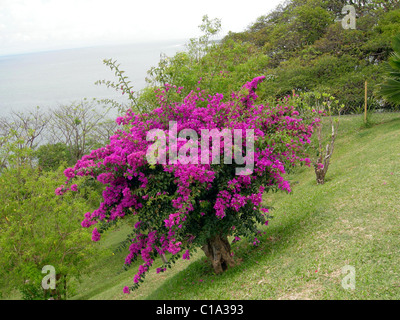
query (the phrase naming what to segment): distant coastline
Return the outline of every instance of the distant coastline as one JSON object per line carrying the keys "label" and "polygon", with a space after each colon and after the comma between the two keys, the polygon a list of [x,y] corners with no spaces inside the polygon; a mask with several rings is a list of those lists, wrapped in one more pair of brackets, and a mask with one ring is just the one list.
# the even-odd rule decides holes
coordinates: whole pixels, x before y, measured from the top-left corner
{"label": "distant coastline", "polygon": [[118,61],[128,77],[132,82],[136,90],[141,90],[146,86],[145,78],[150,67],[156,66],[159,61],[161,52],[172,57],[176,52],[185,50],[186,40],[170,40],[172,41],[148,42],[131,44],[109,45],[103,45],[25,53],[0,56],[0,116],[4,116],[11,111],[26,111],[39,106],[44,109],[63,104],[67,104],[73,101],[78,101],[84,98],[106,98],[124,101],[120,94],[103,86],[96,86],[94,82],[101,79],[115,81],[114,74],[103,64],[102,60],[111,58]]}
{"label": "distant coastline", "polygon": [[[188,43],[189,39],[173,39],[171,40],[164,40],[154,41],[154,40],[134,42],[124,43],[126,42],[106,43],[98,43],[82,45],[72,47],[68,46],[56,47],[40,48],[32,50],[24,51],[9,51],[4,53],[0,49],[0,59],[16,56],[23,55],[46,53],[71,50],[87,49],[91,49],[111,47],[118,47],[141,46],[150,46],[148,45],[166,46],[171,45],[182,46],[187,43]],[[219,40],[215,40],[218,42]]]}

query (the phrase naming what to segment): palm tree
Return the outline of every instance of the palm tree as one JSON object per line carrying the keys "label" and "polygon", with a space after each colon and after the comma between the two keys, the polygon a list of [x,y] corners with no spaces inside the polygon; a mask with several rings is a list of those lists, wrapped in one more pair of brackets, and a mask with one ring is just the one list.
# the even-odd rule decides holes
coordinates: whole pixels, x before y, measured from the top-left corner
{"label": "palm tree", "polygon": [[387,101],[396,105],[400,105],[400,33],[393,40],[393,47],[394,51],[389,59],[387,66],[388,72],[388,76],[385,82],[381,86],[381,92],[383,96]]}

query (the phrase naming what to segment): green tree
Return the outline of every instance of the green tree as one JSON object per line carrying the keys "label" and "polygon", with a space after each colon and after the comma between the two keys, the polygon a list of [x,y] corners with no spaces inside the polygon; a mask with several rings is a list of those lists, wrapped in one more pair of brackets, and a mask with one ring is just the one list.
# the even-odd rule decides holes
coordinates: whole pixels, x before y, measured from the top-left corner
{"label": "green tree", "polygon": [[39,146],[37,150],[35,150],[34,155],[38,162],[38,166],[42,169],[46,171],[53,171],[57,169],[61,164],[65,163],[72,166],[73,162],[69,147],[63,143],[57,143],[55,144],[46,144]]}
{"label": "green tree", "polygon": [[[214,19],[210,20],[208,16],[204,15],[202,19],[202,23],[199,27],[203,34],[198,38],[191,38],[186,46],[187,50],[184,52],[179,52],[173,57],[163,56],[157,67],[152,67],[148,72],[149,77],[145,78],[152,88],[157,87],[163,87],[167,84],[173,83],[177,86],[181,86],[189,88],[195,87],[201,75],[208,72],[211,73],[210,66],[205,62],[204,58],[218,46],[213,39],[213,37],[217,36],[221,29],[221,21],[218,19]],[[213,59],[214,65],[217,61]]]}
{"label": "green tree", "polygon": [[[400,28],[400,13],[398,0],[388,1],[372,0],[368,1],[338,0],[333,1],[321,0],[290,0],[279,6],[271,14],[260,16],[246,31],[239,33],[231,33],[223,40],[232,39],[235,43],[246,44],[251,44],[260,49],[269,58],[263,69],[269,80],[261,97],[279,98],[292,93],[293,88],[297,92],[318,91],[328,93],[335,96],[347,106],[343,113],[353,112],[360,109],[364,102],[364,85],[367,80],[370,88],[374,88],[372,99],[378,108],[390,108],[389,104],[379,99],[377,85],[383,81],[384,70],[383,65],[388,59],[392,51],[391,40]],[[344,5],[355,5],[357,14],[357,30],[343,30],[340,20],[344,17],[341,11]]]}
{"label": "green tree", "polygon": [[[79,192],[73,192],[61,198],[54,195],[54,189],[65,180],[62,167],[54,172],[44,172],[28,166],[24,166],[17,168],[10,168],[4,171],[0,177],[1,186],[0,193],[0,244],[1,292],[14,287],[22,291],[24,299],[46,299],[51,296],[57,299],[66,299],[71,291],[69,284],[71,279],[82,275],[92,259],[93,253],[99,249],[91,241],[91,237],[87,230],[80,227],[82,213],[91,209],[86,192],[94,199],[98,198],[98,193],[85,187]],[[53,265],[57,275],[56,291],[44,291],[41,287],[41,280],[45,275],[40,272],[45,265]]]}
{"label": "green tree", "polygon": [[190,90],[200,88],[208,93],[217,92],[221,93],[225,98],[229,98],[233,90],[235,90],[239,84],[244,83],[264,73],[269,60],[268,56],[264,55],[261,50],[254,45],[249,43],[243,43],[237,42],[230,38],[220,42],[213,41],[211,37],[215,37],[220,29],[221,25],[218,19],[209,20],[205,15],[199,28],[204,34],[197,39],[192,39],[187,47],[188,51],[178,53],[172,57],[163,57],[160,61],[157,67],[149,69],[147,81],[149,85],[140,97],[140,101],[144,104],[152,105],[151,109],[158,106],[157,100],[153,90],[164,90],[166,85],[170,84],[174,84],[178,90],[179,94],[175,94],[175,90],[168,90],[167,97],[170,102],[181,102],[180,99],[189,94]]}
{"label": "green tree", "polygon": [[326,10],[320,6],[316,5],[315,1],[311,1],[305,5],[304,5],[295,9],[294,13],[296,17],[293,24],[294,30],[296,30],[298,34],[300,45],[307,45],[312,44],[323,35],[326,31],[327,27],[331,24],[333,20],[333,16]]}

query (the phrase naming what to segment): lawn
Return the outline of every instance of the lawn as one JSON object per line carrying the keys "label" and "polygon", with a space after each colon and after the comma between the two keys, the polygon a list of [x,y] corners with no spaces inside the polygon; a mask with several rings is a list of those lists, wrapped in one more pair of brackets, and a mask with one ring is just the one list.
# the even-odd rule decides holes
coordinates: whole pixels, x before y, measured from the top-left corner
{"label": "lawn", "polygon": [[[190,261],[180,259],[174,267],[163,274],[158,275],[152,270],[141,287],[128,295],[122,293],[123,286],[132,284],[136,268],[121,272],[125,252],[113,254],[109,252],[92,266],[92,274],[84,277],[80,284],[76,283],[76,294],[72,299],[373,299],[400,299],[400,203],[398,193],[400,185],[400,114],[396,113],[374,114],[372,120],[376,124],[370,128],[361,128],[362,116],[344,116],[341,120],[340,132],[325,184],[317,186],[312,168],[303,167],[288,176],[293,190],[290,195],[282,193],[267,193],[264,197],[265,204],[275,207],[269,225],[262,228],[261,244],[257,247],[243,240],[232,247],[238,264],[221,275],[215,275],[201,250],[194,254]],[[128,225],[121,225],[108,233],[101,245],[113,250],[129,231]],[[345,276],[341,271],[346,264],[355,268],[355,289],[343,289],[342,280]],[[156,266],[162,265],[158,260]]]}

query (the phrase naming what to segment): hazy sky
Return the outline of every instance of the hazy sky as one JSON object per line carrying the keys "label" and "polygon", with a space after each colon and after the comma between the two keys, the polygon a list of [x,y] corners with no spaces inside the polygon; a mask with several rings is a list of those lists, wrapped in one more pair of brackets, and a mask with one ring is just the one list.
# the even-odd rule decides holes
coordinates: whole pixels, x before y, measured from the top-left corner
{"label": "hazy sky", "polygon": [[206,14],[211,18],[220,18],[222,22],[222,37],[229,31],[237,32],[242,31],[259,16],[268,13],[276,7],[283,0],[200,0],[196,1],[190,0],[96,0],[0,0],[0,55],[44,50],[96,45],[101,44],[177,39],[186,39],[198,36],[202,16]]}

